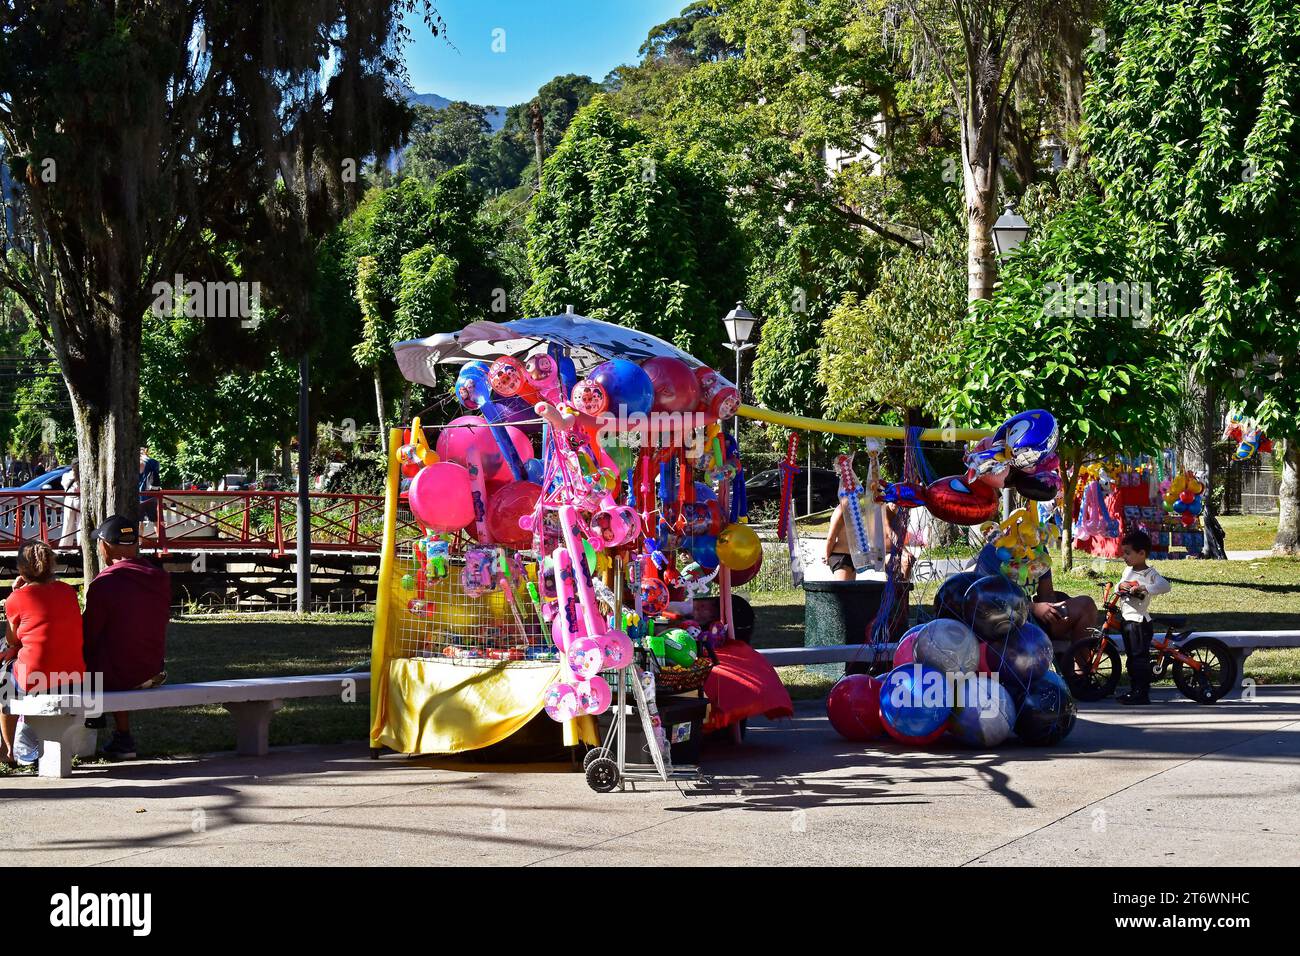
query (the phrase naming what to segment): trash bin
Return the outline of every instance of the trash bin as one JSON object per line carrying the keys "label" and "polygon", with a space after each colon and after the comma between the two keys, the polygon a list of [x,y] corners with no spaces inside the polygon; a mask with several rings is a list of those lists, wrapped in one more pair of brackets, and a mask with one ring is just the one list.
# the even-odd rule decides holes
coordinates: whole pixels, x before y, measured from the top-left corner
{"label": "trash bin", "polygon": [[[881,580],[839,581],[804,581],[805,601],[805,647],[852,644],[862,644],[866,638],[866,630],[878,613],[887,583]],[[846,673],[866,673],[870,671],[870,656],[864,654],[863,662],[845,665],[837,663],[807,665],[808,671],[835,679]],[[895,588],[895,602],[905,600],[907,584]]]}

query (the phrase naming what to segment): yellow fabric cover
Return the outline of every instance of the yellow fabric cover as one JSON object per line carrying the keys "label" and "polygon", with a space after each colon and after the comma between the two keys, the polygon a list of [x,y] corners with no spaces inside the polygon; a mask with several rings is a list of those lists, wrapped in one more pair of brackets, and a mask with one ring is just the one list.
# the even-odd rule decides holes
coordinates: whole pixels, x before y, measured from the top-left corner
{"label": "yellow fabric cover", "polygon": [[[394,658],[389,660],[382,722],[375,742],[402,753],[448,754],[483,748],[499,742],[514,734],[542,710],[545,689],[558,678],[559,667],[509,665],[505,663],[489,666],[466,665],[427,659]],[[596,744],[595,723],[590,717],[565,725],[565,743],[570,746],[581,740]]]}

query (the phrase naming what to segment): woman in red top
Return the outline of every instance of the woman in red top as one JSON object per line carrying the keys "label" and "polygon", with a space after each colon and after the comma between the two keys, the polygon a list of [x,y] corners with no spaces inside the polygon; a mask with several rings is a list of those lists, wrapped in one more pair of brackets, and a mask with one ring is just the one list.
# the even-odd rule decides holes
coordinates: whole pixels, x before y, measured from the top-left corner
{"label": "woman in red top", "polygon": [[[48,692],[70,684],[79,684],[85,665],[83,654],[81,615],[75,588],[54,579],[55,555],[44,542],[23,546],[18,553],[18,576],[12,594],[6,603],[7,638],[0,656],[0,661],[14,660],[13,682],[20,693]],[[6,763],[13,763],[13,745],[18,718],[7,714],[0,717],[0,734],[3,738],[3,752],[0,756]]]}

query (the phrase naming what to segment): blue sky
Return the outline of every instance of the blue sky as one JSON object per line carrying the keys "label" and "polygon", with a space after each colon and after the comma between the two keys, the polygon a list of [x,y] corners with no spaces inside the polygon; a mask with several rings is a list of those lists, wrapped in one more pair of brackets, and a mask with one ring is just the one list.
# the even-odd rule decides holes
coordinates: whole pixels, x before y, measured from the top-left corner
{"label": "blue sky", "polygon": [[[408,20],[414,38],[407,51],[407,63],[414,90],[485,105],[507,106],[530,100],[542,83],[563,72],[590,76],[598,82],[616,65],[638,61],[637,51],[650,28],[679,13],[690,0],[434,0],[447,26],[447,41],[432,37],[420,18]],[[494,37],[505,47],[503,52],[493,51]]]}

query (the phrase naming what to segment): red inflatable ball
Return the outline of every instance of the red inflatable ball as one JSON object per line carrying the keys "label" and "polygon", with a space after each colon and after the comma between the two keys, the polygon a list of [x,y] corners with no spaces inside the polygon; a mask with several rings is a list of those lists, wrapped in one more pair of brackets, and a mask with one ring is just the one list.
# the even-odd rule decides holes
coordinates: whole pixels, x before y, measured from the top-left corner
{"label": "red inflatable ball", "polygon": [[654,397],[652,410],[664,412],[685,412],[694,410],[700,401],[700,387],[694,371],[681,360],[670,356],[657,356],[645,361],[640,368],[648,374],[653,386]]}
{"label": "red inflatable ball", "polygon": [[827,699],[827,716],[833,728],[843,737],[852,741],[865,741],[880,737],[884,730],[879,711],[881,681],[877,678],[862,673],[843,676],[832,688]]}
{"label": "red inflatable ball", "polygon": [[739,587],[748,583],[756,577],[762,566],[763,560],[761,550],[757,560],[751,567],[742,570],[730,572],[730,581],[731,587]]}
{"label": "red inflatable ball", "polygon": [[962,476],[952,476],[939,479],[930,484],[925,491],[925,502],[932,515],[938,519],[949,523],[968,526],[980,524],[992,518],[998,511],[998,492],[980,481],[970,485]]}
{"label": "red inflatable ball", "polygon": [[533,532],[521,530],[518,519],[532,514],[541,493],[541,487],[533,482],[523,481],[512,481],[498,488],[489,495],[486,513],[486,525],[494,543],[519,550],[531,547],[533,540]]}
{"label": "red inflatable ball", "polygon": [[916,632],[919,628],[914,628],[903,636],[899,641],[892,660],[893,667],[897,667],[915,662],[915,652]]}

